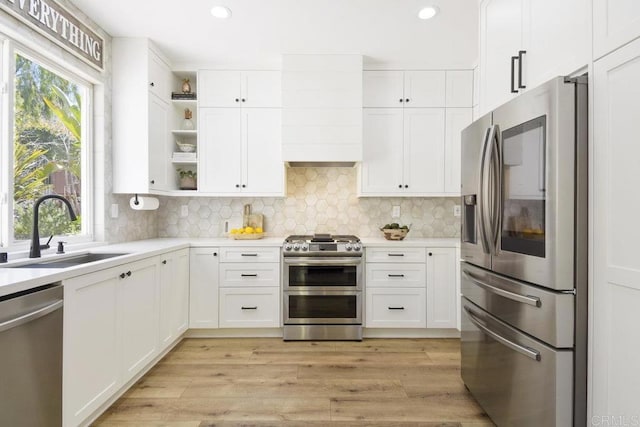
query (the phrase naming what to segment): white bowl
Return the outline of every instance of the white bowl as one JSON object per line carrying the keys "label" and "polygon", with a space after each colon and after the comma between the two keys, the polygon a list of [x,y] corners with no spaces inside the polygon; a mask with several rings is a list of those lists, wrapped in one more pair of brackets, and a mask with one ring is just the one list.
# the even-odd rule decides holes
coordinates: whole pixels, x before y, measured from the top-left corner
{"label": "white bowl", "polygon": [[176,143],[181,152],[193,152],[196,150],[196,146],[194,144],[180,143]]}

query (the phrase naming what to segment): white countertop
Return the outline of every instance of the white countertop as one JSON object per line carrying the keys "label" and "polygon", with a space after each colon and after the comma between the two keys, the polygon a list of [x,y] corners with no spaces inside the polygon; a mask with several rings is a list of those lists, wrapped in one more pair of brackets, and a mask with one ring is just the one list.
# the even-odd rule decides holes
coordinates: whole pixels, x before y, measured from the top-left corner
{"label": "white countertop", "polygon": [[[0,268],[0,297],[97,271],[165,253],[169,251],[192,247],[245,246],[279,247],[284,242],[284,237],[267,237],[259,240],[234,240],[227,238],[203,238],[199,239],[183,238],[161,238],[99,246],[79,251],[69,251],[65,255],[47,254],[38,259],[28,259],[12,260]],[[459,247],[459,238],[407,238],[401,241],[389,241],[382,238],[362,238],[363,246],[369,247]],[[25,264],[42,261],[62,260],[66,257],[87,253],[125,253],[126,255],[65,268],[7,268],[13,265]]]}

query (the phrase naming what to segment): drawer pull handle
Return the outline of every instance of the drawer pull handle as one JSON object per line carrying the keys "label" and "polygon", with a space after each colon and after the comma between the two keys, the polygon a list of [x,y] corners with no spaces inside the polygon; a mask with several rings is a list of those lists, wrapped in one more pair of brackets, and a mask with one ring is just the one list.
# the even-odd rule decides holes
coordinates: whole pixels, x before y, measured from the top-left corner
{"label": "drawer pull handle", "polygon": [[256,257],[259,255],[256,253],[242,253],[241,256],[246,257]]}
{"label": "drawer pull handle", "polygon": [[402,257],[405,255],[402,253],[389,253],[388,256],[393,257]]}
{"label": "drawer pull handle", "polygon": [[257,310],[258,307],[257,306],[249,307],[242,306],[241,309],[244,310]]}
{"label": "drawer pull handle", "polygon": [[403,310],[406,308],[402,307],[388,307],[389,310]]}
{"label": "drawer pull handle", "polygon": [[495,287],[483,282],[480,278],[469,272],[463,269],[462,274],[475,284],[489,292],[517,302],[527,304],[539,308],[543,305],[540,298],[534,296],[526,295],[522,295],[499,288]]}
{"label": "drawer pull handle", "polygon": [[242,277],[256,277],[259,275],[257,274],[246,274],[242,273],[241,276]]}
{"label": "drawer pull handle", "polygon": [[403,274],[388,274],[388,277],[393,278],[403,278],[406,276]]}

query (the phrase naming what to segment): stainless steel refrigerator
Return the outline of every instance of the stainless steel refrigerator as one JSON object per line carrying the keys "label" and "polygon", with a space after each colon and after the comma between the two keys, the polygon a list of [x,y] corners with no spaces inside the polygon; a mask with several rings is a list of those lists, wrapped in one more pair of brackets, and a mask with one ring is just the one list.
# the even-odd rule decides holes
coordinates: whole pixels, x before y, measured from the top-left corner
{"label": "stainless steel refrigerator", "polygon": [[587,76],[576,78],[559,77],[521,95],[477,120],[462,132],[462,213],[461,254],[462,327],[461,340],[462,380],[481,406],[498,426],[586,426],[587,288],[587,168],[588,164],[587,107]]}

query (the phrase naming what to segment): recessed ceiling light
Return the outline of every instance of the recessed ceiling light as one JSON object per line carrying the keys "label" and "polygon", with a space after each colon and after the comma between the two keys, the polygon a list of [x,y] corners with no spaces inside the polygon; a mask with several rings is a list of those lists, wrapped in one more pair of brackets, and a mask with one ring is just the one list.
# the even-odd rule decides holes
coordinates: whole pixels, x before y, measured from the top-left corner
{"label": "recessed ceiling light", "polygon": [[419,11],[418,16],[420,19],[427,20],[432,18],[439,13],[439,8],[435,6],[429,6],[423,8]]}
{"label": "recessed ceiling light", "polygon": [[221,19],[226,19],[230,17],[231,17],[231,10],[228,8],[224,6],[215,6],[211,8],[211,14],[215,17]]}

